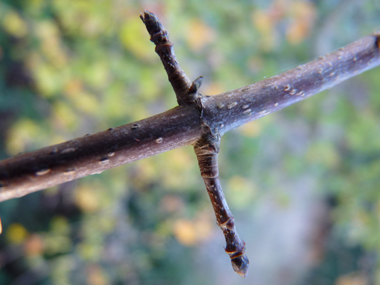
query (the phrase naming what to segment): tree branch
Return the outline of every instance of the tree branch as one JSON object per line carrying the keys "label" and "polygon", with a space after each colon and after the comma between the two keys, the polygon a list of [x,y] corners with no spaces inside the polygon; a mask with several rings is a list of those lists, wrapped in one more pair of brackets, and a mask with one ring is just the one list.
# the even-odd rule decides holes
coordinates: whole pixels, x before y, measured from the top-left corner
{"label": "tree branch", "polygon": [[0,161],[0,201],[23,196],[30,193],[86,176],[100,173],[107,169],[122,165],[183,146],[194,144],[201,135],[200,120],[198,113],[191,109],[182,107],[178,107],[149,118],[94,134],[79,138]]}
{"label": "tree branch", "polygon": [[[199,113],[195,110],[184,105],[145,119],[92,135],[80,138],[0,161],[0,201],[18,197],[40,190],[85,176],[99,173],[107,169],[148,157],[186,145],[193,145],[203,134],[200,122]],[[203,117],[212,130],[217,129],[221,135],[241,125],[279,110],[320,92],[376,66],[380,65],[380,32],[363,38],[332,53],[288,71],[257,83],[215,96],[202,98],[203,110]]]}
{"label": "tree branch", "polygon": [[223,134],[243,124],[282,109],[380,64],[380,33],[364,38],[332,53],[281,74],[251,85],[215,96],[202,96],[197,92],[202,82],[202,76],[192,82],[180,67],[175,55],[167,32],[154,14],[145,11],[140,17],[145,24],[163,64],[176,95],[179,106],[173,109],[149,118],[92,135],[88,135],[57,145],[44,148],[40,150],[0,161],[0,201],[6,200],[89,175],[99,173],[107,169],[186,145],[193,145],[198,159],[200,170],[215,212],[217,223],[222,230],[226,241],[225,251],[229,254],[233,268],[239,275],[245,277],[248,272],[249,261],[245,253],[245,243],[237,234],[234,219],[225,199],[220,182],[217,162],[220,140]]}

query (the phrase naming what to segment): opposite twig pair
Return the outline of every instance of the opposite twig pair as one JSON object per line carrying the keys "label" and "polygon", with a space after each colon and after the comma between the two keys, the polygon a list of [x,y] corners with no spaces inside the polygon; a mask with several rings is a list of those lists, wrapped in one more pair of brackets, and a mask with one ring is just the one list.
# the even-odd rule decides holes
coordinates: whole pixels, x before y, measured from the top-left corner
{"label": "opposite twig pair", "polygon": [[222,230],[226,240],[226,244],[225,251],[229,254],[234,271],[244,277],[248,274],[249,261],[245,253],[245,243],[238,235],[235,228],[234,218],[228,206],[224,196],[219,178],[218,163],[218,159],[220,136],[218,129],[212,130],[203,117],[203,109],[202,96],[197,92],[201,84],[202,77],[198,77],[192,84],[188,77],[179,65],[173,50],[173,45],[170,41],[167,32],[154,14],[146,11],[140,16],[151,36],[151,40],[156,46],[155,51],[159,55],[167,73],[169,79],[176,94],[179,105],[187,105],[188,108],[194,108],[199,111],[200,123],[203,133],[202,137],[194,145],[194,151],[197,156],[201,174],[203,178],[216,216],[217,224]]}

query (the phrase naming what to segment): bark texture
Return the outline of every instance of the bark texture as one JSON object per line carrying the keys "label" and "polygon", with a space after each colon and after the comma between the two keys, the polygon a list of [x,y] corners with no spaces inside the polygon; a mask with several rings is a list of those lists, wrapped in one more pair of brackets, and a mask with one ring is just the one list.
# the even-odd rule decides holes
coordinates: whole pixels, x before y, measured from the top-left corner
{"label": "bark texture", "polygon": [[217,224],[221,229],[225,237],[226,243],[225,251],[230,256],[232,267],[240,276],[245,277],[247,276],[249,267],[249,260],[245,253],[245,243],[239,236],[236,230],[235,224],[235,220],[229,208],[223,192],[219,178],[218,159],[220,136],[214,135],[206,134],[195,144],[194,149],[195,153],[196,153],[201,173],[203,179],[216,216]]}

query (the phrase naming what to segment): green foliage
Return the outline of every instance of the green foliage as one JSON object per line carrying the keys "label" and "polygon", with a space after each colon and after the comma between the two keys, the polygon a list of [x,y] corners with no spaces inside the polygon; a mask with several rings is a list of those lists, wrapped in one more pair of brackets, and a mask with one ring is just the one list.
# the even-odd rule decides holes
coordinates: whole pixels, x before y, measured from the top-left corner
{"label": "green foliage", "polygon": [[[338,1],[218,1],[164,1],[155,4],[148,1],[145,7],[135,1],[93,1],[45,0],[13,1],[7,0],[0,3],[0,153],[1,159],[147,117],[176,106],[176,100],[144,26],[138,16],[141,11],[148,9],[157,14],[169,31],[179,61],[191,79],[204,74],[203,94],[216,94],[246,85],[283,71],[327,51],[314,50],[318,38],[323,38],[325,30],[321,28]],[[25,274],[38,284],[178,284],[185,280],[199,281],[202,275],[197,276],[192,268],[199,257],[193,249],[210,241],[214,227],[213,216],[192,149],[188,147],[169,152],[22,198],[2,203],[0,210],[4,233],[0,237],[0,256],[9,256],[8,262],[1,263],[0,284],[6,284]],[[233,212],[239,210],[250,219],[252,210],[264,199],[274,195],[276,203],[282,207],[290,207],[289,198],[282,191],[284,182],[314,176],[322,195],[333,195],[338,202],[334,210],[334,229],[342,244],[352,244],[380,254],[379,204],[380,166],[380,96],[379,70],[375,69],[339,87],[233,131],[223,138],[220,159],[222,181]],[[356,9],[350,8],[329,27],[334,37],[324,39],[333,49],[373,32],[374,27],[380,27],[378,16],[379,6],[376,1],[362,1],[366,3]]]}

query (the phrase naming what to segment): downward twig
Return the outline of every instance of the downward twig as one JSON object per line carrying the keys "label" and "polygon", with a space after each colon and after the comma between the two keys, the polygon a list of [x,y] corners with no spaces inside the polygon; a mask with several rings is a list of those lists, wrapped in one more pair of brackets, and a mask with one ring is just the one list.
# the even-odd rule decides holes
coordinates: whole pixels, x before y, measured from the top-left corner
{"label": "downward twig", "polygon": [[201,173],[214,210],[218,226],[221,228],[225,237],[226,243],[225,251],[229,254],[234,271],[237,272],[240,276],[244,277],[248,274],[249,260],[245,253],[245,242],[241,240],[236,230],[235,225],[234,218],[229,208],[222,189],[219,178],[218,162],[218,158],[220,137],[215,135],[204,135],[202,139],[197,142],[194,147]]}

